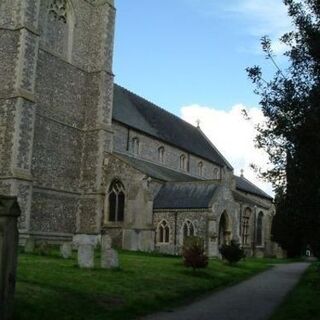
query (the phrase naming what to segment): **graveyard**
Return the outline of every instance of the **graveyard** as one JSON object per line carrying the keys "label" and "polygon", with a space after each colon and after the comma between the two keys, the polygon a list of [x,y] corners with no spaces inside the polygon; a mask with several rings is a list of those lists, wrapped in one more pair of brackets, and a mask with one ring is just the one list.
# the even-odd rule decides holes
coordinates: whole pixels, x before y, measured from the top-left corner
{"label": "graveyard", "polygon": [[210,260],[208,268],[194,272],[183,265],[181,257],[164,256],[144,253],[123,251],[119,252],[119,267],[111,269],[101,269],[100,263],[101,258],[99,252],[95,252],[94,269],[78,268],[76,252],[73,252],[72,257],[67,259],[62,258],[59,250],[51,250],[47,252],[36,251],[32,254],[20,253],[17,274],[15,313],[15,320],[69,319],[87,319],[133,319],[160,310],[168,310],[179,305],[185,304],[214,291],[232,285],[268,268],[275,262],[283,262],[283,260],[267,259],[249,259],[241,262],[236,266],[230,266],[219,260]]}

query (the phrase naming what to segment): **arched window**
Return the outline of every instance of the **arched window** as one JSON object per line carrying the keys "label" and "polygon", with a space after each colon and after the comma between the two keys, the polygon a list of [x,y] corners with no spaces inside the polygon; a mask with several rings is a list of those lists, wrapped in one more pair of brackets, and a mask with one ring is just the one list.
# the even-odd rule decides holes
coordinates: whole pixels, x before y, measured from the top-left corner
{"label": "arched window", "polygon": [[164,153],[165,151],[163,146],[162,146],[158,148],[158,160],[160,163],[164,163]]}
{"label": "arched window", "polygon": [[198,164],[198,175],[201,176],[203,175],[203,164],[201,160]]}
{"label": "arched window", "polygon": [[246,208],[242,216],[242,245],[249,245],[250,243],[250,224],[251,212],[252,212],[250,208]]}
{"label": "arched window", "polygon": [[214,168],[213,173],[213,178],[215,179],[219,179],[219,169],[218,168]]}
{"label": "arched window", "polygon": [[257,245],[261,246],[262,244],[263,246],[263,212],[261,212],[258,214],[257,223]]}
{"label": "arched window", "polygon": [[118,180],[114,180],[111,184],[109,190],[109,221],[116,222],[120,222],[124,220],[124,208],[125,200],[124,187],[122,183]]}
{"label": "arched window", "polygon": [[163,220],[159,223],[158,228],[158,242],[161,243],[169,243],[170,239],[170,229],[167,221],[165,220]]}
{"label": "arched window", "polygon": [[184,238],[192,236],[196,235],[195,234],[195,228],[193,224],[190,220],[186,220],[183,225],[183,236]]}
{"label": "arched window", "polygon": [[137,155],[139,154],[140,143],[139,142],[139,138],[135,137],[132,140],[132,149],[134,154]]}
{"label": "arched window", "polygon": [[71,4],[71,1],[67,0],[49,0],[48,4],[45,8],[40,10],[47,10],[47,12],[44,16],[46,17],[44,23],[43,27],[42,40],[46,47],[53,51],[60,56],[64,57],[69,61],[71,61],[72,53],[73,34],[74,32],[75,20],[74,11]]}
{"label": "arched window", "polygon": [[180,169],[186,171],[187,169],[187,160],[185,155],[184,154],[180,156]]}

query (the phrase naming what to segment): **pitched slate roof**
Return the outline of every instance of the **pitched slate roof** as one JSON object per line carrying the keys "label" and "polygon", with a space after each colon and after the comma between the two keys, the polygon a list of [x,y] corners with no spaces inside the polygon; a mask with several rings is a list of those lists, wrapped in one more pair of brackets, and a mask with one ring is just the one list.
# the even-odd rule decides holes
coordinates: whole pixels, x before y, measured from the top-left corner
{"label": "pitched slate roof", "polygon": [[210,182],[200,181],[198,182],[183,182],[179,183],[173,182],[169,182],[163,185],[159,192],[154,200],[154,209],[197,209],[208,208],[215,192],[218,186]]}
{"label": "pitched slate roof", "polygon": [[249,198],[250,197],[246,197],[245,194],[241,193],[237,191],[233,191],[233,196],[235,201],[238,202],[249,204],[252,204],[250,205],[261,207],[265,209],[269,209],[270,208],[270,204],[269,206],[265,204],[259,202]]}
{"label": "pitched slate roof", "polygon": [[241,191],[255,195],[260,197],[265,198],[269,200],[273,200],[273,198],[259,188],[244,177],[235,176],[236,182],[236,189],[240,190]]}
{"label": "pitched slate roof", "polygon": [[122,160],[126,162],[134,168],[144,173],[153,178],[164,181],[194,181],[198,180],[197,178],[172,170],[162,166],[157,165],[153,163],[129,156],[115,152],[114,155]]}
{"label": "pitched slate roof", "polygon": [[215,163],[221,166],[226,166],[231,169],[231,165],[227,161],[204,135],[199,129],[193,126],[174,115],[118,85],[114,83],[113,118],[113,120],[155,137],[163,141]]}

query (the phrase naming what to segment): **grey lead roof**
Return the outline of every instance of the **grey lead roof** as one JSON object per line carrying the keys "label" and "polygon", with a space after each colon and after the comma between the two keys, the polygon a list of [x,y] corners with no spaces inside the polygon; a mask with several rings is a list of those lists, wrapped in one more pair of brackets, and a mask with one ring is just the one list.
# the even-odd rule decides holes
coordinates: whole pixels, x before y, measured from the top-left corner
{"label": "grey lead roof", "polygon": [[193,177],[167,168],[162,166],[157,165],[153,163],[118,153],[114,153],[117,157],[123,160],[136,169],[144,173],[153,178],[164,181],[195,181],[199,179]]}
{"label": "grey lead roof", "polygon": [[236,188],[241,191],[255,195],[261,197],[265,198],[269,200],[273,200],[273,198],[259,188],[244,177],[235,176],[236,182]]}
{"label": "grey lead roof", "polygon": [[127,126],[143,132],[198,156],[208,160],[221,166],[225,166],[232,169],[231,165],[227,161],[211,143],[206,139],[201,131],[197,128],[152,103],[114,83],[113,118],[113,120],[117,121]]}
{"label": "grey lead roof", "polygon": [[200,181],[198,182],[183,182],[177,183],[173,182],[169,182],[162,186],[162,187],[154,200],[154,209],[196,209],[209,208],[210,203],[217,188],[217,186],[211,182]]}
{"label": "grey lead roof", "polygon": [[270,207],[270,205],[268,206],[263,203],[261,203],[252,199],[251,199],[244,194],[237,191],[233,191],[233,196],[235,201],[238,202],[247,203],[255,206],[260,207],[267,209],[271,208]]}

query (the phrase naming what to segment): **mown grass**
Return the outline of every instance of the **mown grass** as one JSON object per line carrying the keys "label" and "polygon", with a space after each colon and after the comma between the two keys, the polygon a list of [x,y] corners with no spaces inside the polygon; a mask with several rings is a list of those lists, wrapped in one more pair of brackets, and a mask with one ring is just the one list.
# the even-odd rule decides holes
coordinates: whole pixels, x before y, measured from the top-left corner
{"label": "mown grass", "polygon": [[298,284],[276,311],[271,320],[320,320],[320,262],[311,265],[303,276]]}
{"label": "mown grass", "polygon": [[183,266],[181,258],[177,257],[169,257],[129,252],[120,252],[120,268],[115,270],[103,270],[98,268],[90,270],[78,269],[75,258],[65,260],[54,255],[46,256],[20,254],[17,275],[16,302],[15,320],[47,320],[116,319],[130,319],[162,309],[169,309],[180,304],[185,303],[214,290],[234,284],[268,268],[275,260],[257,259],[248,259],[235,266],[230,266],[218,260],[211,260],[207,269],[195,272]]}

